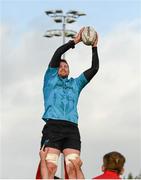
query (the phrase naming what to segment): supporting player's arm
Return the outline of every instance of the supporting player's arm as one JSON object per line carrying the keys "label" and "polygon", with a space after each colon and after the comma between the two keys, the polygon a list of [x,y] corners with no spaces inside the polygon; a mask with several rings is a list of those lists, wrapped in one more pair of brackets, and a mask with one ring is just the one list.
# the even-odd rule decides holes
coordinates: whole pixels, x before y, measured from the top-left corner
{"label": "supporting player's arm", "polygon": [[82,162],[80,158],[76,158],[75,160],[70,159],[70,160],[73,165],[75,169],[76,177],[76,179],[85,179],[84,175],[81,168],[82,164]]}
{"label": "supporting player's arm", "polygon": [[48,151],[46,147],[44,151],[43,148],[41,149],[39,155],[40,153],[40,166],[41,178],[44,179],[48,179],[48,172],[46,162],[47,151]]}

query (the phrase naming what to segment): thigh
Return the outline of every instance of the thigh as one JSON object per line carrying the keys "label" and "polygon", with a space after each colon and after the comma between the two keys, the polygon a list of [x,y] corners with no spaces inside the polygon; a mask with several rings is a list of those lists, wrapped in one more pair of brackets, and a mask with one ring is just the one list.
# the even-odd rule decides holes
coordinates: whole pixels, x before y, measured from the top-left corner
{"label": "thigh", "polygon": [[71,160],[75,160],[76,158],[80,158],[80,151],[75,149],[73,149],[67,148],[63,150],[63,153],[65,158],[65,162],[67,170],[68,171],[71,167],[72,171],[74,168],[71,162],[69,161]]}
{"label": "thigh", "polygon": [[80,151],[75,149],[67,148],[63,150],[64,157],[65,156],[66,156],[70,154],[76,154],[80,156]]}
{"label": "thigh", "polygon": [[55,148],[48,147],[48,151],[47,154],[51,153],[52,154],[57,154],[59,157],[60,153],[60,150],[59,150]]}
{"label": "thigh", "polygon": [[55,174],[57,170],[59,156],[60,154],[60,150],[53,148],[48,147],[48,150],[46,158],[46,165],[48,172],[48,177],[49,179],[53,179]]}

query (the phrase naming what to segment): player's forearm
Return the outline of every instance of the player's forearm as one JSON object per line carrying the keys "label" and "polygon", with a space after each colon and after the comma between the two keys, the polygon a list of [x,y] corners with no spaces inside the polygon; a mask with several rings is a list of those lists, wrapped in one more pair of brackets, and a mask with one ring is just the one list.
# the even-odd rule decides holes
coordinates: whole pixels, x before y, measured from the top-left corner
{"label": "player's forearm", "polygon": [[92,64],[91,68],[94,68],[98,70],[99,68],[99,60],[98,56],[97,47],[93,47],[92,50]]}
{"label": "player's forearm", "polygon": [[85,179],[84,175],[81,169],[80,168],[76,169],[77,180],[78,179]]}
{"label": "player's forearm", "polygon": [[84,72],[84,74],[87,80],[90,81],[98,71],[99,69],[99,59],[97,49],[97,47],[93,47],[92,50],[92,63],[91,68],[90,68]]}
{"label": "player's forearm", "polygon": [[59,47],[55,52],[53,56],[49,65],[51,67],[59,67],[60,62],[62,54],[63,54],[68,50],[71,48],[74,48],[75,44],[76,43],[72,40],[73,41],[70,41],[67,43]]}
{"label": "player's forearm", "polygon": [[46,164],[46,160],[41,160],[40,165],[41,178],[44,179],[48,179],[48,172]]}

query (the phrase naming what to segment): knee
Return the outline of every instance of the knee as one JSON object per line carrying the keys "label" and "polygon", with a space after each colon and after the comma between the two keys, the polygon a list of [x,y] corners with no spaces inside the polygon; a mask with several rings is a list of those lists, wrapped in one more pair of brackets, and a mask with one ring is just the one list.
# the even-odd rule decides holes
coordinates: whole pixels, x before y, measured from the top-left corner
{"label": "knee", "polygon": [[56,154],[48,153],[46,159],[48,172],[50,177],[50,175],[54,175],[56,173],[57,169],[58,159],[58,155]]}

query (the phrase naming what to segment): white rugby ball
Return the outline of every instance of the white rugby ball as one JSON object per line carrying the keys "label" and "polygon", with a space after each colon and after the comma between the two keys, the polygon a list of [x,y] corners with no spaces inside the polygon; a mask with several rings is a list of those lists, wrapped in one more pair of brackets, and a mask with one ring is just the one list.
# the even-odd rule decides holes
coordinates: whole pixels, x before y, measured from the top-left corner
{"label": "white rugby ball", "polygon": [[82,42],[86,45],[93,45],[93,44],[96,39],[97,34],[94,28],[90,26],[86,26],[88,27],[85,27],[82,33]]}

